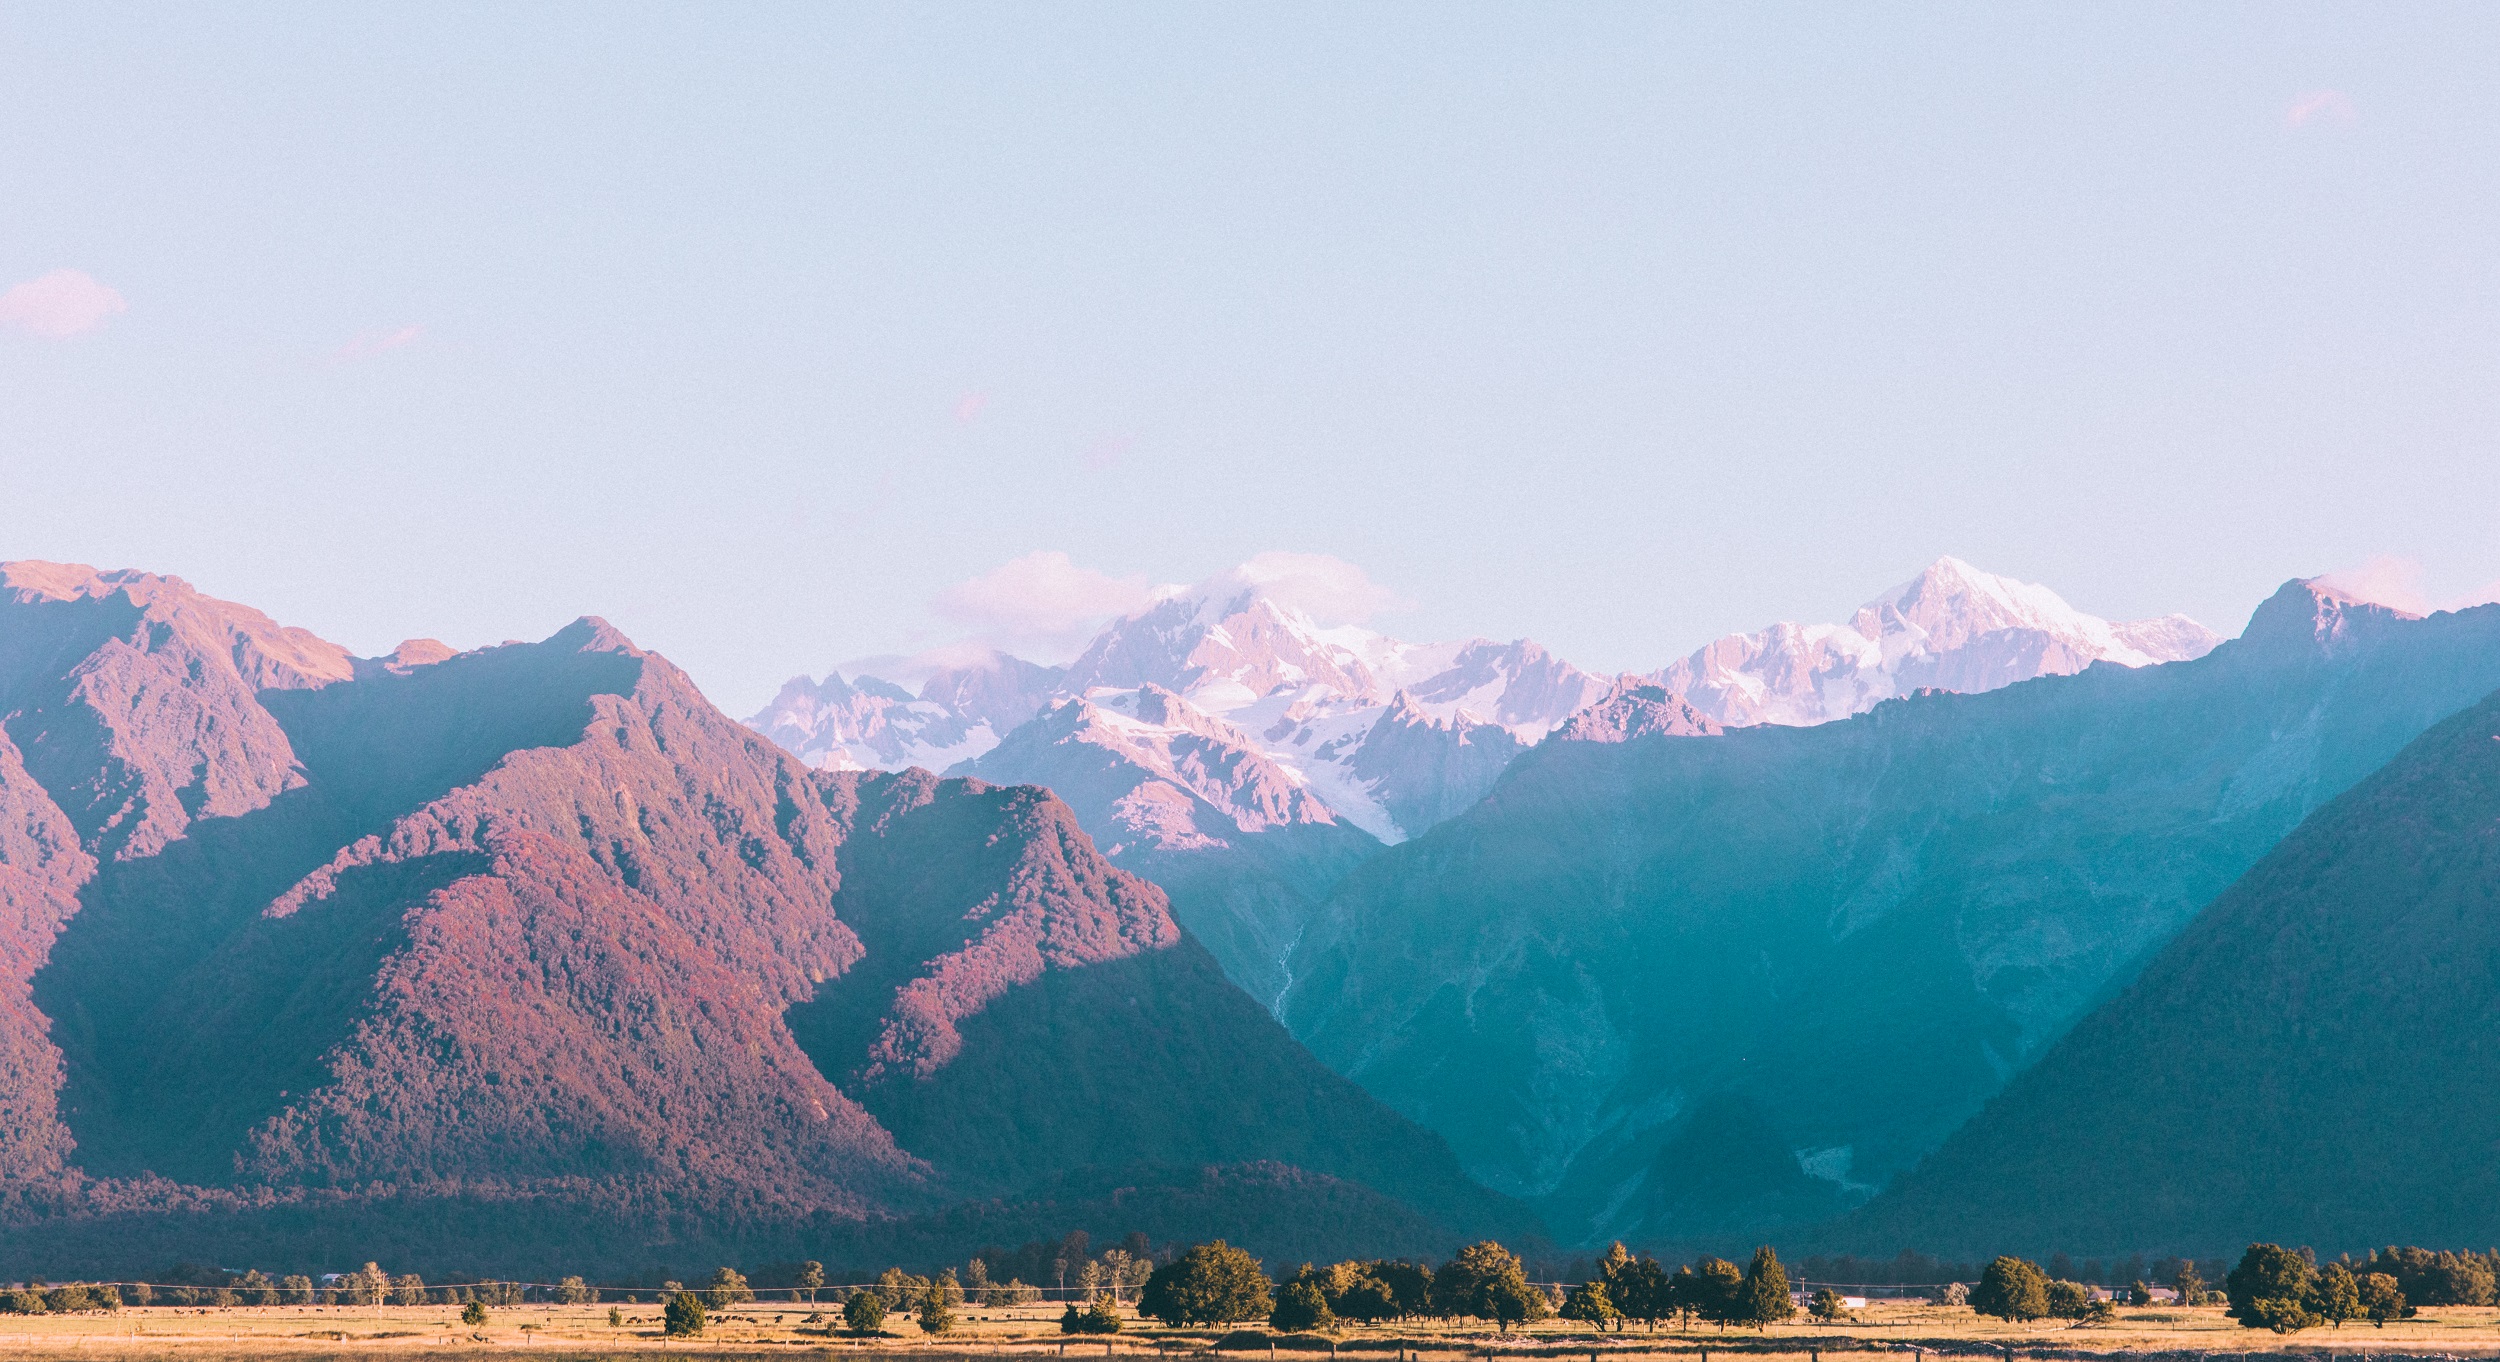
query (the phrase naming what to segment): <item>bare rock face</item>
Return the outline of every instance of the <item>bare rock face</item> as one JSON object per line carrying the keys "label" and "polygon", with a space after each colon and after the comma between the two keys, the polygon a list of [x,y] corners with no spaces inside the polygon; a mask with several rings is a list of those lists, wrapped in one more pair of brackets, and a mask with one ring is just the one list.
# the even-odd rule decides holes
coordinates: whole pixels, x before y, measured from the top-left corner
{"label": "bare rock face", "polygon": [[1695,737],[1725,732],[1723,726],[1700,711],[1689,700],[1665,687],[1626,677],[1593,706],[1573,716],[1554,735],[1558,742],[1622,743],[1645,737]]}

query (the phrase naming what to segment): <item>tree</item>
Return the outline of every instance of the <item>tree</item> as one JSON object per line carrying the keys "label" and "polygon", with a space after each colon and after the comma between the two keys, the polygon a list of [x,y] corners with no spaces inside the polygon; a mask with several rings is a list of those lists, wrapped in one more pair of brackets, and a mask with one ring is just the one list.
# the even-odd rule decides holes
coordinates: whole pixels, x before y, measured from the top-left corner
{"label": "tree", "polygon": [[[802,1264],[793,1284],[805,1294],[804,1299],[812,1305],[816,1302],[818,1292],[824,1285],[824,1268],[820,1261],[808,1260]],[[975,1267],[979,1265],[975,1259]]]}
{"label": "tree", "polygon": [[953,1328],[955,1319],[951,1297],[945,1282],[933,1282],[925,1289],[919,1305],[918,1326],[927,1335],[942,1335]]}
{"label": "tree", "polygon": [[2149,1285],[2139,1277],[2131,1283],[2127,1292],[2127,1303],[2131,1306],[2140,1308],[2153,1304],[2153,1299]]}
{"label": "tree", "polygon": [[866,1337],[879,1332],[887,1312],[886,1300],[878,1291],[864,1290],[854,1293],[843,1306],[844,1323],[855,1336]]}
{"label": "tree", "polygon": [[2010,1256],[1998,1256],[1983,1272],[1980,1281],[1969,1294],[1969,1303],[1977,1313],[1995,1316],[2009,1322],[2020,1323],[2042,1318],[2048,1314],[2047,1279],[2037,1265],[2027,1260]]}
{"label": "tree", "polygon": [[1811,1318],[1821,1323],[1831,1323],[1842,1319],[1847,1313],[1846,1303],[1839,1293],[1828,1287],[1816,1289],[1809,1301],[1808,1312]]}
{"label": "tree", "polygon": [[1668,1276],[1656,1260],[1646,1256],[1629,1258],[1618,1264],[1610,1253],[1603,1270],[1610,1299],[1619,1311],[1617,1328],[1625,1318],[1639,1319],[1652,1332],[1660,1320],[1673,1314],[1676,1308]]}
{"label": "tree", "polygon": [[463,1324],[473,1326],[482,1326],[487,1322],[488,1313],[483,1303],[472,1299],[463,1308],[460,1317]]}
{"label": "tree", "polygon": [[391,1279],[373,1262],[368,1262],[349,1278],[348,1285],[353,1303],[377,1307],[384,1302]]}
{"label": "tree", "polygon": [[608,1324],[612,1329],[622,1327],[623,1319],[620,1307],[612,1305],[607,1316]]}
{"label": "tree", "polygon": [[701,1334],[706,1322],[704,1304],[695,1292],[679,1291],[668,1300],[663,1311],[664,1334],[670,1337],[691,1337]]}
{"label": "tree", "polygon": [[1579,1284],[1571,1290],[1559,1312],[1562,1318],[1598,1325],[1602,1329],[1610,1322],[1620,1319],[1622,1314],[1611,1298],[1605,1280],[1593,1279]]}
{"label": "tree", "polygon": [[1706,1255],[1678,1274],[1673,1283],[1678,1307],[1690,1317],[1721,1325],[1740,1322],[1743,1272],[1729,1260]]}
{"label": "tree", "polygon": [[[146,1283],[131,1283],[122,1288],[128,1304],[139,1306],[148,1306],[154,1295],[152,1287]],[[288,1284],[305,1279],[294,1277],[283,1279]]]}
{"label": "tree", "polygon": [[2402,1293],[2397,1279],[2389,1274],[2378,1272],[2360,1274],[2357,1280],[2358,1295],[2362,1313],[2381,1329],[2388,1320],[2407,1317],[2416,1312]]}
{"label": "tree", "polygon": [[2184,1306],[2197,1306],[2207,1303],[2206,1284],[2192,1261],[2183,1262],[2173,1279],[2173,1287],[2177,1294],[2179,1303]]}
{"label": "tree", "polygon": [[1394,1318],[1399,1312],[1393,1289],[1379,1274],[1375,1264],[1349,1261],[1334,1265],[1329,1271],[1329,1283],[1324,1289],[1331,1310],[1341,1318],[1367,1322],[1377,1322]]}
{"label": "tree", "polygon": [[1264,1318],[1275,1308],[1270,1285],[1256,1258],[1219,1240],[1191,1247],[1173,1262],[1153,1271],[1140,1296],[1140,1312],[1174,1326],[1231,1323]]}
{"label": "tree", "polygon": [[[391,1285],[391,1299],[394,1304],[406,1306],[424,1305],[427,1301],[427,1289],[419,1274],[407,1273],[393,1277]],[[578,1284],[580,1278],[567,1279]]]}
{"label": "tree", "polygon": [[[967,1299],[973,1305],[986,1306],[992,1303],[990,1296],[990,1281],[986,1262],[977,1256],[968,1261],[964,1280]],[[811,1263],[810,1267],[816,1267],[818,1280],[816,1284],[821,1286],[822,1266]],[[808,1285],[802,1279],[801,1286]],[[802,1278],[806,1275],[803,1269]]]}
{"label": "tree", "polygon": [[270,1306],[280,1303],[280,1293],[275,1281],[257,1269],[252,1269],[244,1273],[236,1284],[249,1304],[256,1306]]}
{"label": "tree", "polygon": [[1427,1266],[1399,1260],[1379,1260],[1369,1264],[1370,1273],[1388,1289],[1396,1318],[1414,1318],[1429,1314],[1432,1308],[1434,1275]]}
{"label": "tree", "polygon": [[2080,1283],[2064,1280],[2056,1280],[2049,1283],[2046,1289],[2047,1312],[2050,1317],[2066,1319],[2082,1319],[2094,1300],[2092,1291]]}
{"label": "tree", "polygon": [[1098,1298],[1085,1313],[1088,1333],[1100,1335],[1114,1334],[1120,1331],[1123,1323],[1114,1303],[1106,1298]]}
{"label": "tree", "polygon": [[1796,1311],[1785,1272],[1771,1247],[1765,1245],[1758,1248],[1741,1281],[1739,1300],[1742,1316],[1736,1322],[1754,1325],[1759,1329],[1767,1329],[1767,1324],[1792,1318]]}
{"label": "tree", "polygon": [[1318,1285],[1308,1279],[1297,1279],[1286,1284],[1278,1290],[1270,1318],[1271,1327],[1284,1332],[1301,1332],[1336,1329],[1337,1320]]}
{"label": "tree", "polygon": [[2251,1244],[2226,1278],[2225,1289],[2231,1315],[2245,1327],[2270,1329],[2278,1333],[2289,1333],[2322,1322],[2307,1306],[2317,1274],[2307,1256],[2274,1244]]}
{"label": "tree", "polygon": [[2319,1271],[2312,1285],[2308,1305],[2311,1312],[2338,1328],[2346,1320],[2359,1317],[2363,1313],[2359,1283],[2352,1272],[2341,1262],[2329,1264]]}
{"label": "tree", "polygon": [[1435,1275],[1435,1301],[1442,1314],[1490,1319],[1505,1333],[1512,1324],[1545,1317],[1551,1310],[1544,1296],[1527,1283],[1520,1259],[1497,1243],[1489,1240],[1465,1248]]}
{"label": "tree", "polygon": [[717,1310],[755,1300],[755,1294],[744,1275],[730,1267],[724,1266],[716,1269],[706,1288],[707,1303]]}

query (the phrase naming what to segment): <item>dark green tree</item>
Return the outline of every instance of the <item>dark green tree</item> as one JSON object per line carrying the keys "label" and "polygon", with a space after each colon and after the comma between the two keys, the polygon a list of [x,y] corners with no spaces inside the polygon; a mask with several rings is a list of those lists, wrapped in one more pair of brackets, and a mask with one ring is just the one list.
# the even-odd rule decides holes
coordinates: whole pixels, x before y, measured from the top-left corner
{"label": "dark green tree", "polygon": [[1616,1267],[1610,1266],[1606,1280],[1609,1296],[1620,1312],[1617,1328],[1621,1318],[1639,1319],[1653,1333],[1658,1322],[1673,1315],[1676,1309],[1670,1278],[1654,1258],[1643,1255]]}
{"label": "dark green tree", "polygon": [[2141,1279],[2137,1279],[2129,1287],[2127,1293],[2127,1303],[2131,1306],[2140,1308],[2151,1305],[2153,1301],[2150,1286]]}
{"label": "dark green tree", "polygon": [[1969,1296],[1969,1303],[1976,1312],[2018,1323],[2044,1318],[2048,1312],[2047,1279],[2036,1264],[2017,1257],[1999,1256],[1990,1263]]}
{"label": "dark green tree", "polygon": [[1831,1323],[1842,1319],[1847,1313],[1846,1303],[1839,1293],[1827,1286],[1816,1290],[1809,1299],[1808,1312],[1811,1318],[1821,1323]]}
{"label": "dark green tree", "polygon": [[1377,1263],[1345,1262],[1333,1266],[1327,1294],[1330,1309],[1341,1318],[1370,1323],[1393,1319],[1400,1313],[1393,1288],[1379,1275]]}
{"label": "dark green tree", "polygon": [[2204,1280],[2192,1261],[2183,1262],[2173,1279],[2172,1285],[2182,1306],[2199,1306],[2207,1303],[2207,1288]]}
{"label": "dark green tree", "polygon": [[1494,1320],[1503,1333],[1513,1324],[1545,1317],[1551,1310],[1543,1294],[1528,1284],[1519,1258],[1489,1239],[1467,1247],[1435,1274],[1436,1305],[1442,1314]]}
{"label": "dark green tree", "polygon": [[2094,1295],[2088,1287],[2074,1281],[2056,1280],[2049,1283],[2046,1289],[2047,1312],[2050,1317],[2065,1319],[2082,1319],[2093,1301]]}
{"label": "dark green tree", "polygon": [[753,1301],[755,1294],[744,1275],[731,1267],[724,1266],[716,1269],[705,1290],[706,1303],[714,1309],[722,1309]]}
{"label": "dark green tree", "polygon": [[1743,1272],[1729,1260],[1705,1255],[1677,1276],[1675,1282],[1679,1307],[1687,1314],[1703,1321],[1723,1325],[1740,1322]]}
{"label": "dark green tree", "polygon": [[1231,1323],[1265,1318],[1274,1308],[1270,1283],[1256,1259],[1220,1240],[1192,1247],[1173,1262],[1153,1271],[1140,1295],[1139,1312],[1174,1326]]}
{"label": "dark green tree", "polygon": [[2270,1329],[2281,1334],[2320,1324],[2321,1319],[2307,1307],[2317,1272],[2305,1254],[2276,1245],[2252,1243],[2226,1278],[2225,1289],[2231,1315],[2245,1327]]}
{"label": "dark green tree", "polygon": [[1269,1321],[1272,1328],[1285,1332],[1303,1332],[1317,1330],[1333,1330],[1338,1322],[1319,1286],[1314,1281],[1298,1278],[1285,1284],[1277,1290]]}
{"label": "dark green tree", "polygon": [[1399,1318],[1417,1318],[1431,1314],[1434,1282],[1432,1270],[1424,1265],[1403,1261],[1382,1260],[1370,1264],[1371,1274],[1387,1287],[1393,1303],[1395,1316]]}
{"label": "dark green tree", "polygon": [[1766,1245],[1758,1248],[1742,1279],[1739,1295],[1740,1318],[1736,1322],[1764,1329],[1771,1323],[1785,1320],[1794,1316],[1796,1309],[1785,1272],[1771,1247]]}
{"label": "dark green tree", "polygon": [[1594,1279],[1577,1284],[1568,1294],[1559,1312],[1561,1318],[1594,1324],[1602,1328],[1621,1317],[1622,1313],[1610,1297],[1606,1283],[1603,1279]]}
{"label": "dark green tree", "polygon": [[875,1290],[860,1290],[851,1295],[844,1305],[843,1314],[845,1324],[855,1336],[865,1337],[878,1333],[887,1314],[887,1306],[883,1295]]}
{"label": "dark green tree", "polygon": [[706,1321],[704,1305],[699,1296],[690,1291],[680,1291],[671,1297],[665,1305],[663,1313],[664,1334],[670,1337],[689,1337],[699,1335],[705,1326]]}
{"label": "dark green tree", "polygon": [[2307,1304],[2310,1312],[2338,1328],[2344,1321],[2359,1317],[2362,1311],[2359,1281],[2342,1262],[2329,1264],[2318,1272],[2312,1284]]}
{"label": "dark green tree", "polygon": [[953,1295],[946,1282],[932,1282],[924,1291],[919,1306],[917,1320],[919,1328],[927,1335],[942,1335],[954,1327]]}
{"label": "dark green tree", "polygon": [[487,1310],[481,1301],[471,1300],[463,1308],[460,1317],[462,1324],[473,1326],[482,1326],[488,1321]]}
{"label": "dark green tree", "polygon": [[2368,1272],[2358,1276],[2357,1285],[2362,1314],[2382,1329],[2387,1321],[2411,1316],[2415,1311],[2407,1301],[2395,1277],[2383,1272]]}

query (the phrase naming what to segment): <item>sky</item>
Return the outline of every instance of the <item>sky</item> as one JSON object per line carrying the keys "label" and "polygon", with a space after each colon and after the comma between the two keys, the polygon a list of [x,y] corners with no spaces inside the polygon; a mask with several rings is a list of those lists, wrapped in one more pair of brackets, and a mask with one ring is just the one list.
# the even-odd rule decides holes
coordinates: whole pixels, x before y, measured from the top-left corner
{"label": "sky", "polygon": [[2285,578],[2335,571],[2425,606],[2479,599],[2500,566],[2500,6],[2443,6],[505,5],[122,6],[0,4],[0,555],[167,571],[369,654],[416,635],[474,647],[604,615],[743,715],[794,673],[976,637],[1050,653],[1140,593],[1253,564],[1334,612],[1410,638],[1531,637],[1590,669],[1654,668],[1721,632],[1835,617],[1948,553],[2118,619],[2184,610],[2229,634]]}

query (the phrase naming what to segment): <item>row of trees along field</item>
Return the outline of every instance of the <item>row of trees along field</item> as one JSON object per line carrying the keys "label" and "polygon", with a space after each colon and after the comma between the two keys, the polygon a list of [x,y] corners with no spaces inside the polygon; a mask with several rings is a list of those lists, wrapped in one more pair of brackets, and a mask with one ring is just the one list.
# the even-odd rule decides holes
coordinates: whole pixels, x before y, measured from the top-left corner
{"label": "row of trees along field", "polygon": [[[2283,1333],[2365,1319],[2376,1325],[2411,1316],[2422,1306],[2490,1306],[2500,1297],[2500,1251],[2458,1252],[2392,1246],[2355,1261],[2349,1254],[2320,1267],[2313,1250],[2252,1243],[2225,1278],[2222,1293],[2232,1317],[2245,1326]],[[2004,1255],[1991,1262],[1966,1298],[1976,1311],[2016,1322],[2065,1317],[2094,1323],[2115,1317],[2115,1305],[2077,1282],[2056,1279],[2029,1260]],[[2193,1263],[2181,1267],[2171,1283],[2180,1302],[2192,1306],[2212,1303],[2214,1295]],[[2152,1289],[2139,1279],[2125,1291],[2130,1305],[2152,1304]]]}

